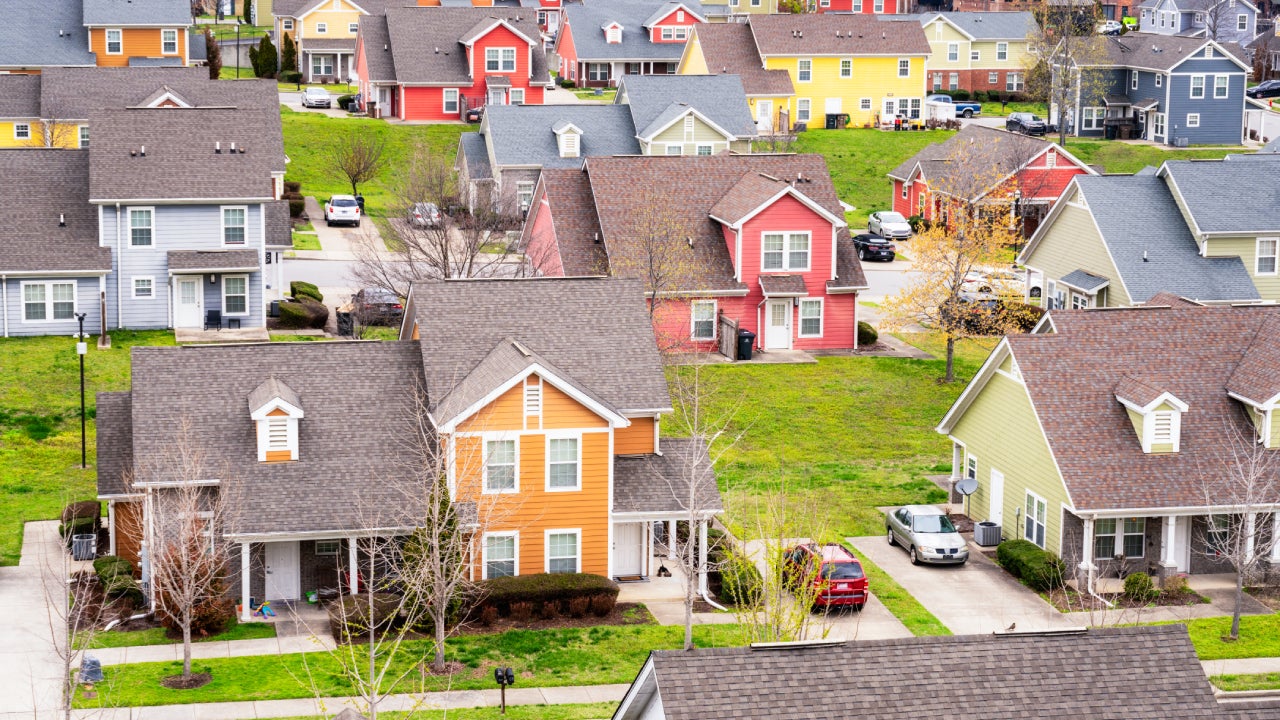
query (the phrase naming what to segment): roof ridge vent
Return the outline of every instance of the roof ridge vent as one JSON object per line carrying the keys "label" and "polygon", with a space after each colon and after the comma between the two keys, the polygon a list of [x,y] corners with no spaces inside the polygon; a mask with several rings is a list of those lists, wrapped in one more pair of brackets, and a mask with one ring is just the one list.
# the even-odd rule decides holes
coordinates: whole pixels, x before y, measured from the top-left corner
{"label": "roof ridge vent", "polygon": [[523,356],[527,358],[532,356],[532,352],[518,341],[513,339],[511,341],[512,346]]}
{"label": "roof ridge vent", "polygon": [[784,642],[756,642],[749,645],[750,649],[762,651],[785,650],[810,647],[837,647],[846,645],[847,640],[823,639],[815,639]]}

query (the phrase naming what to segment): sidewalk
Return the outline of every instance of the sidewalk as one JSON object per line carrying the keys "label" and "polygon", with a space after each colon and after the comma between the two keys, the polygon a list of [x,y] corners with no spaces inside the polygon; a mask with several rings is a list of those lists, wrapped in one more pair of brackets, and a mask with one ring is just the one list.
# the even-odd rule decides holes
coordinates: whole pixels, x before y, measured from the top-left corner
{"label": "sidewalk", "polygon": [[[346,706],[361,710],[362,704],[358,698],[336,697],[336,698],[230,702],[109,709],[79,710],[73,712],[72,717],[79,720],[247,720],[252,719],[309,716],[327,717],[335,714]],[[507,705],[557,705],[620,701],[630,686],[626,684],[535,688],[512,688],[506,691]],[[380,711],[402,711],[414,709],[459,709],[477,707],[497,707],[500,703],[500,690],[450,691],[433,693],[393,695],[379,705]]]}
{"label": "sidewalk", "polygon": [[[328,634],[321,637],[306,637],[300,636],[228,641],[196,642],[192,646],[192,659],[202,659],[289,654],[332,650],[336,646]],[[182,656],[182,643],[123,647],[91,650],[86,653],[100,660],[104,666],[134,663],[180,661]]]}
{"label": "sidewalk", "polygon": [[1232,675],[1276,673],[1280,673],[1280,657],[1265,657],[1263,658],[1254,658],[1209,660],[1201,661],[1207,676],[1211,676],[1227,674]]}

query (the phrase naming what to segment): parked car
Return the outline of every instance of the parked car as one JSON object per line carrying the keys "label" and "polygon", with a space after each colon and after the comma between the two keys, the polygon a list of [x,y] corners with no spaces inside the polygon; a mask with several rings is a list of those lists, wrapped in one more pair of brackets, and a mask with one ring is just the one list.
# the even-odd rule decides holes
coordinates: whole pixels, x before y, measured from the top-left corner
{"label": "parked car", "polygon": [[793,591],[807,583],[812,583],[812,602],[814,607],[849,606],[860,612],[868,598],[868,580],[858,559],[845,547],[836,543],[821,545],[811,543],[795,546],[785,552],[783,573]]}
{"label": "parked car", "polygon": [[360,205],[356,197],[351,195],[334,195],[324,204],[324,214],[327,225],[332,226],[336,223],[347,223],[359,228],[361,221],[361,210]]}
{"label": "parked car", "polygon": [[433,227],[439,226],[441,219],[441,214],[437,204],[426,202],[419,202],[412,205],[408,212],[408,220],[411,226],[420,228]]}
{"label": "parked car", "polygon": [[360,322],[366,325],[392,325],[399,324],[403,318],[404,310],[403,301],[389,290],[378,288],[363,288],[353,296],[350,311],[355,313]]}
{"label": "parked car", "polygon": [[1004,296],[1016,296],[1021,297],[1025,295],[1025,280],[1022,274],[1011,270],[974,270],[966,274],[962,283],[962,291],[973,293],[989,293]]}
{"label": "parked car", "polygon": [[912,229],[906,218],[898,212],[890,211],[878,211],[870,214],[868,222],[868,232],[885,238],[898,239],[906,239],[911,237]]}
{"label": "parked car", "polygon": [[1113,20],[1107,20],[1098,24],[1097,29],[1097,33],[1104,35],[1119,35],[1123,32],[1124,28],[1123,24],[1119,21]]}
{"label": "parked car", "polygon": [[1135,31],[1138,30],[1139,26],[1138,18],[1134,16],[1126,15],[1121,18],[1121,22],[1124,27],[1131,31]]}
{"label": "parked car", "polygon": [[331,96],[325,88],[309,87],[303,92],[301,103],[304,108],[329,108],[333,105]]}
{"label": "parked car", "polygon": [[1245,92],[1248,97],[1255,99],[1263,99],[1267,98],[1280,97],[1280,80],[1268,80],[1248,89]]}
{"label": "parked car", "polygon": [[948,516],[936,506],[911,505],[889,512],[885,526],[889,545],[898,545],[906,549],[913,564],[963,564],[967,561],[969,554],[967,541],[956,529]]}
{"label": "parked car", "polygon": [[928,95],[925,102],[935,102],[953,105],[955,109],[955,114],[959,117],[970,118],[981,113],[981,103],[969,101],[955,101],[952,97],[942,94]]}
{"label": "parked car", "polygon": [[1038,135],[1042,136],[1046,134],[1048,130],[1048,126],[1046,122],[1035,114],[1023,112],[1016,112],[1010,114],[1006,121],[1006,130],[1031,135]]}
{"label": "parked car", "polygon": [[859,259],[864,261],[873,259],[891,261],[896,257],[896,246],[889,240],[879,235],[871,233],[863,233],[852,237],[855,245]]}

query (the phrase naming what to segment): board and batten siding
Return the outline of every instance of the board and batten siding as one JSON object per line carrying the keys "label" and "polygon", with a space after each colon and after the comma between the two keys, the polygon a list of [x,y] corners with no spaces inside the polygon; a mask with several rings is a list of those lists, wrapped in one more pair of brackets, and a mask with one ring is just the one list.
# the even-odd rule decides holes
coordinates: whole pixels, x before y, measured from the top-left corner
{"label": "board and batten siding", "polygon": [[100,319],[99,293],[100,277],[62,277],[52,276],[28,277],[7,276],[0,288],[0,313],[7,307],[7,324],[8,336],[13,337],[48,335],[70,335],[78,332],[78,322],[73,318],[66,320],[26,321],[22,285],[29,283],[71,282],[76,284],[76,312],[86,313],[85,327],[86,332],[97,334],[101,326]]}
{"label": "board and batten siding", "polygon": [[646,144],[645,153],[651,155],[664,155],[668,146],[681,146],[683,155],[695,155],[698,145],[711,145],[713,154],[726,150],[730,144],[726,137],[699,118],[694,117],[692,133],[686,133],[685,119],[680,118],[670,126],[654,136],[650,142]]}
{"label": "board and batten siding", "polygon": [[[1004,474],[1004,497],[1001,501],[1002,513],[1002,538],[1007,539],[1023,538],[1023,527],[1018,526],[1023,517],[1027,490],[1046,500],[1046,549],[1056,553],[1061,552],[1061,521],[1063,507],[1069,507],[1068,496],[1042,432],[1025,386],[1005,372],[995,372],[954,426],[950,435],[964,445],[967,454],[977,457],[978,490],[969,498],[969,514],[976,522],[990,518],[990,494],[991,472],[993,468]],[[963,463],[953,474],[961,477],[966,469]]]}
{"label": "board and batten siding", "polygon": [[[1260,297],[1265,300],[1280,301],[1280,274],[1259,275],[1257,271],[1257,237],[1250,236],[1246,237],[1214,237],[1206,241],[1206,256],[1211,257],[1240,257],[1255,286]],[[1274,235],[1265,237],[1280,237],[1280,232]]]}
{"label": "board and batten siding", "polygon": [[[1073,203],[1066,205],[1048,228],[1025,264],[1042,272],[1044,278],[1056,282],[1062,277],[1078,269],[1109,279],[1111,284],[1098,294],[1106,307],[1125,307],[1133,304],[1120,280],[1119,274],[1111,258],[1087,208]],[[1078,199],[1078,191],[1073,191],[1073,200]]]}

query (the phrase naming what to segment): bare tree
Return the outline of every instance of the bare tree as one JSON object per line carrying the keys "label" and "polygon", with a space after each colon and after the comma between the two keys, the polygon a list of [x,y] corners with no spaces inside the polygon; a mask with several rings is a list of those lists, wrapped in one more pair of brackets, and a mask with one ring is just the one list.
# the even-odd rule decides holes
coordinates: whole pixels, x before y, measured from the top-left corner
{"label": "bare tree", "polygon": [[1234,7],[1229,7],[1227,0],[1220,0],[1215,4],[1204,10],[1205,39],[1216,41],[1230,40],[1229,34],[1236,21],[1236,11]]}
{"label": "bare tree", "polygon": [[1274,449],[1267,448],[1258,435],[1247,411],[1241,410],[1235,417],[1224,420],[1223,427],[1226,442],[1219,445],[1201,470],[1205,507],[1222,509],[1208,517],[1208,528],[1201,540],[1207,556],[1230,565],[1235,577],[1235,599],[1229,638],[1238,639],[1246,584],[1258,575],[1280,542],[1280,529],[1275,522],[1275,509],[1280,502],[1280,457]]}
{"label": "bare tree", "polygon": [[1107,38],[1092,30],[1100,12],[1097,6],[1062,2],[1055,0],[1034,0],[1030,8],[1037,22],[1035,28],[1028,36],[1028,50],[1025,56],[1026,91],[1029,96],[1047,104],[1051,120],[1056,115],[1060,144],[1064,144],[1071,129],[1069,124],[1079,108],[1100,101],[1107,88],[1107,75],[1094,67],[1105,63]]}
{"label": "bare tree", "polygon": [[76,148],[80,146],[80,124],[72,119],[69,108],[65,108],[55,100],[49,100],[42,103],[41,110],[42,118],[39,123],[39,127],[41,144],[47,148]]}
{"label": "bare tree", "polygon": [[[48,631],[52,655],[56,658],[61,681],[59,710],[64,720],[71,720],[76,684],[76,670],[80,665],[85,650],[91,646],[103,616],[103,606],[96,603],[98,578],[92,570],[77,570],[76,564],[59,545],[59,552],[53,556],[43,553],[38,566],[45,607],[45,622]],[[33,532],[34,528],[28,527],[26,532]],[[38,708],[39,698],[35,698]]]}
{"label": "bare tree", "polygon": [[386,143],[385,135],[373,132],[362,132],[353,130],[339,137],[331,149],[330,168],[347,179],[351,187],[353,195],[359,195],[359,185],[370,181],[377,177],[385,164],[384,152]]}

